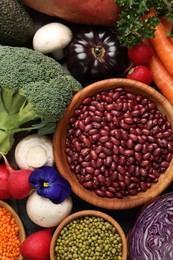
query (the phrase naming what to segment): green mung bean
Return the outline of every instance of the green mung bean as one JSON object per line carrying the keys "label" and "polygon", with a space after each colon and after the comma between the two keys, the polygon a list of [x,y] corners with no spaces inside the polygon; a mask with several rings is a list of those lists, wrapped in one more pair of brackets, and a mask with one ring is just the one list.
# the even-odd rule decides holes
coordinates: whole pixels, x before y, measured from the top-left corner
{"label": "green mung bean", "polygon": [[122,241],[120,236],[116,228],[110,223],[102,218],[94,216],[88,216],[86,217],[81,217],[75,220],[73,220],[64,227],[60,232],[56,242],[55,249],[56,259],[59,260],[71,259],[76,260],[109,260],[122,260]]}

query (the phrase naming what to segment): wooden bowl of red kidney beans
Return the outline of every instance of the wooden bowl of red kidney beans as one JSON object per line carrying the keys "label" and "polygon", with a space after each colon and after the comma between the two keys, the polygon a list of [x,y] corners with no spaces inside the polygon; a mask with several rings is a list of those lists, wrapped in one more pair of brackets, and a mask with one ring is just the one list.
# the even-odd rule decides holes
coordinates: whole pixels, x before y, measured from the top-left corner
{"label": "wooden bowl of red kidney beans", "polygon": [[137,207],[149,201],[164,191],[173,179],[173,136],[172,132],[173,122],[173,108],[164,96],[152,87],[136,81],[118,78],[103,80],[92,84],[84,88],[74,96],[64,116],[57,125],[53,139],[55,162],[60,174],[66,178],[71,185],[73,192],[82,199],[96,206],[109,209],[124,209]]}

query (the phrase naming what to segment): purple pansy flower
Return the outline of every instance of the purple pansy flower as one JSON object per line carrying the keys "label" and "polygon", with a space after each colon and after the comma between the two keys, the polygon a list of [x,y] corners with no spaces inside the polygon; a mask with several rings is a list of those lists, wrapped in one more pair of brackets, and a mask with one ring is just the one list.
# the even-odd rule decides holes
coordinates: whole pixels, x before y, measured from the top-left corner
{"label": "purple pansy flower", "polygon": [[42,167],[37,169],[32,172],[29,178],[29,182],[37,191],[38,195],[50,199],[53,203],[58,204],[62,202],[70,195],[71,191],[71,187],[68,181],[63,177],[62,177],[56,169],[50,166],[44,166]]}

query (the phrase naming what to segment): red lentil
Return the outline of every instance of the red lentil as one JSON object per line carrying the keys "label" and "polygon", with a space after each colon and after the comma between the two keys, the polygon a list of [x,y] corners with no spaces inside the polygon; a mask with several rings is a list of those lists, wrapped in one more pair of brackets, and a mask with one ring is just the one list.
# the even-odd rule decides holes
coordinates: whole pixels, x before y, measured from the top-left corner
{"label": "red lentil", "polygon": [[19,258],[20,252],[19,230],[19,227],[18,227],[14,218],[11,213],[6,209],[2,207],[0,207],[0,260],[16,260]]}

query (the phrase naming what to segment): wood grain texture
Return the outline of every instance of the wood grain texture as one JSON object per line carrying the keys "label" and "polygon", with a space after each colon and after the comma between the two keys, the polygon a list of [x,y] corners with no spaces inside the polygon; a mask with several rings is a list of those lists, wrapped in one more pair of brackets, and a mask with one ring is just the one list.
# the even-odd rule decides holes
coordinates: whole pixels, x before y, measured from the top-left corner
{"label": "wood grain texture", "polygon": [[123,230],[117,221],[113,218],[107,214],[100,211],[94,210],[83,210],[72,214],[65,218],[56,229],[54,233],[51,241],[50,250],[50,260],[56,260],[55,254],[54,251],[55,246],[58,235],[63,228],[65,226],[71,221],[72,221],[75,219],[82,217],[90,216],[94,216],[102,218],[112,224],[116,228],[118,232],[121,237],[123,246],[123,251],[122,260],[126,260],[127,258],[127,240],[125,234]]}
{"label": "wood grain texture", "polygon": [[68,180],[71,185],[73,192],[82,199],[89,203],[102,208],[111,209],[117,209],[119,210],[132,208],[137,207],[151,200],[157,196],[164,191],[173,180],[173,157],[168,168],[165,173],[160,175],[158,183],[154,183],[151,188],[144,192],[141,192],[134,196],[127,196],[122,199],[114,198],[105,198],[97,196],[94,191],[88,190],[84,188],[81,184],[79,184],[78,180],[74,173],[70,171],[69,166],[66,160],[65,146],[66,132],[67,131],[66,127],[70,117],[73,115],[74,111],[80,104],[83,99],[104,90],[108,90],[119,87],[124,87],[127,91],[147,97],[152,101],[156,103],[158,108],[162,113],[166,114],[167,118],[171,125],[173,130],[173,108],[166,98],[153,88],[149,86],[139,82],[131,80],[118,78],[119,79],[110,79],[97,82],[90,85],[86,87],[76,94],[68,107],[66,112],[64,116],[57,125],[53,138],[53,146],[55,161],[57,167],[62,176],[63,176]]}

